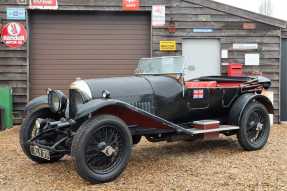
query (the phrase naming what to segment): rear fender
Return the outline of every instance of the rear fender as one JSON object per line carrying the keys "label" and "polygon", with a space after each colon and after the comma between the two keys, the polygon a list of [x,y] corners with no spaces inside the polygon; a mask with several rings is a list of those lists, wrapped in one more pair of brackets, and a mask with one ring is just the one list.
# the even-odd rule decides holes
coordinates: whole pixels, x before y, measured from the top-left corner
{"label": "rear fender", "polygon": [[27,113],[32,113],[38,110],[46,108],[49,108],[48,103],[48,96],[46,95],[44,96],[42,96],[35,98],[29,102],[26,106],[24,110],[26,114]]}
{"label": "rear fender", "polygon": [[234,103],[230,111],[229,116],[229,124],[236,125],[238,126],[242,117],[244,111],[249,103],[256,101],[264,105],[269,113],[272,114],[274,114],[274,110],[273,105],[269,99],[265,96],[259,94],[255,94],[249,93],[248,94],[244,94],[239,97]]}

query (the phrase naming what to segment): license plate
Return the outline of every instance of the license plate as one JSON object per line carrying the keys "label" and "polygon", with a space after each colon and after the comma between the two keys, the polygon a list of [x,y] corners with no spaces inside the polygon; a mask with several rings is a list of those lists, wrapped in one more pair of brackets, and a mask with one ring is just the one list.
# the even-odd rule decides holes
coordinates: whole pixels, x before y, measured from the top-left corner
{"label": "license plate", "polygon": [[37,146],[32,146],[31,144],[30,149],[31,155],[41,158],[48,160],[50,160],[50,154],[49,150],[41,148]]}

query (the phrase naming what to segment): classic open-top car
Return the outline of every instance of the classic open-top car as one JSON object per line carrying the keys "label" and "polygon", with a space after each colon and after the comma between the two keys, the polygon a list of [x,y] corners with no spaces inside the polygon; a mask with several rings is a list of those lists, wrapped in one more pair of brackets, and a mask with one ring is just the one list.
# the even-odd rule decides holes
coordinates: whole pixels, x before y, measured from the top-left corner
{"label": "classic open-top car", "polygon": [[59,160],[66,154],[71,155],[78,173],[84,179],[96,183],[112,181],[120,175],[127,165],[133,145],[139,143],[143,136],[150,142],[167,141],[210,139],[217,138],[219,134],[229,135],[237,135],[239,142],[243,149],[251,151],[261,149],[267,142],[270,130],[270,123],[269,114],[273,113],[272,103],[261,93],[271,86],[270,80],[263,77],[234,77],[212,76],[186,80],[183,72],[187,70],[182,57],[141,58],[135,76],[82,80],[77,80],[71,84],[68,97],[58,90],[48,90],[48,95],[33,99],[26,107],[27,115],[21,128],[20,137],[21,145],[24,152],[31,160],[40,163],[54,162]]}

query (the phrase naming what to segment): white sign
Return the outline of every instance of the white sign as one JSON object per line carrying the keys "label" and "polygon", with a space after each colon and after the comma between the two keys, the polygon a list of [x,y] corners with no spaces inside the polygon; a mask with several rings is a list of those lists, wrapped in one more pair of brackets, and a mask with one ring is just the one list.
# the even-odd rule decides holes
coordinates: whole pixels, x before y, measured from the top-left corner
{"label": "white sign", "polygon": [[226,49],[222,49],[221,57],[226,59],[227,57],[228,59],[228,50]]}
{"label": "white sign", "polygon": [[212,33],[214,30],[210,28],[194,28],[193,31],[195,33]]}
{"label": "white sign", "polygon": [[233,44],[233,49],[242,50],[251,50],[258,49],[258,44],[247,43],[245,44]]}
{"label": "white sign", "polygon": [[6,16],[8,20],[25,20],[26,18],[26,11],[24,7],[7,7],[6,10]]}
{"label": "white sign", "polygon": [[260,63],[260,54],[256,53],[251,53],[253,54],[245,54],[245,65],[259,65]]}
{"label": "white sign", "polygon": [[152,8],[152,26],[157,27],[166,25],[165,24],[165,5],[153,5]]}

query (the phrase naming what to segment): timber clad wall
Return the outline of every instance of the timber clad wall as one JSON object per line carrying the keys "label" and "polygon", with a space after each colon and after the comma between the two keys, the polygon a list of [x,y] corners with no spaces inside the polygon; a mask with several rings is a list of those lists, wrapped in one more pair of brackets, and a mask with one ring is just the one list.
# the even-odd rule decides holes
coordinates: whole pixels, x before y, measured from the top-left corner
{"label": "timber clad wall", "polygon": [[[1,41],[0,46],[0,85],[7,85],[13,88],[13,98],[14,114],[15,122],[17,123],[21,122],[21,117],[23,109],[27,102],[27,86],[28,80],[27,70],[28,72],[27,63],[27,44],[20,48],[13,49],[6,47]],[[3,0],[5,1],[0,1],[0,28],[7,23],[12,21],[7,21],[6,16],[6,6],[17,6],[15,1],[7,1]],[[26,21],[16,21],[21,23],[26,27]]]}
{"label": "timber clad wall", "polygon": [[[200,5],[181,0],[141,0],[141,11],[150,11],[153,4],[166,4],[167,23],[171,18],[175,21],[177,30],[175,34],[169,34],[165,27],[152,28],[152,56],[175,55],[182,55],[181,49],[183,38],[213,38],[220,39],[221,43],[221,48],[229,50],[229,59],[222,59],[222,63],[245,63],[244,57],[245,53],[260,53],[260,66],[244,66],[245,72],[262,72],[264,76],[268,77],[272,79],[272,91],[274,91],[275,119],[277,123],[279,120],[279,83],[281,32],[280,28],[252,20],[237,16],[235,12],[231,9],[232,14],[205,7]],[[12,86],[14,91],[14,100],[15,112],[20,112],[26,103],[27,97],[27,57],[27,46],[20,49],[12,50],[1,44],[0,51],[0,83]],[[78,10],[86,10],[95,11],[99,10],[112,11],[121,11],[121,0],[59,0],[59,10],[74,10],[74,14]],[[178,49],[175,53],[163,53],[159,51],[159,40],[174,39],[177,41]],[[232,50],[232,43],[258,43],[260,49],[256,50],[244,51]],[[0,16],[4,19],[1,23],[6,24],[5,7],[11,5],[16,6],[16,0],[12,1],[5,0],[0,2]],[[242,30],[242,24],[246,22],[256,23],[256,30]],[[211,33],[193,33],[193,28],[211,28],[215,31]],[[222,65],[222,73],[226,74],[226,67]],[[284,33],[287,38],[287,31]]]}
{"label": "timber clad wall", "polygon": [[287,36],[287,29],[282,29],[282,38],[285,38],[286,40]]}

